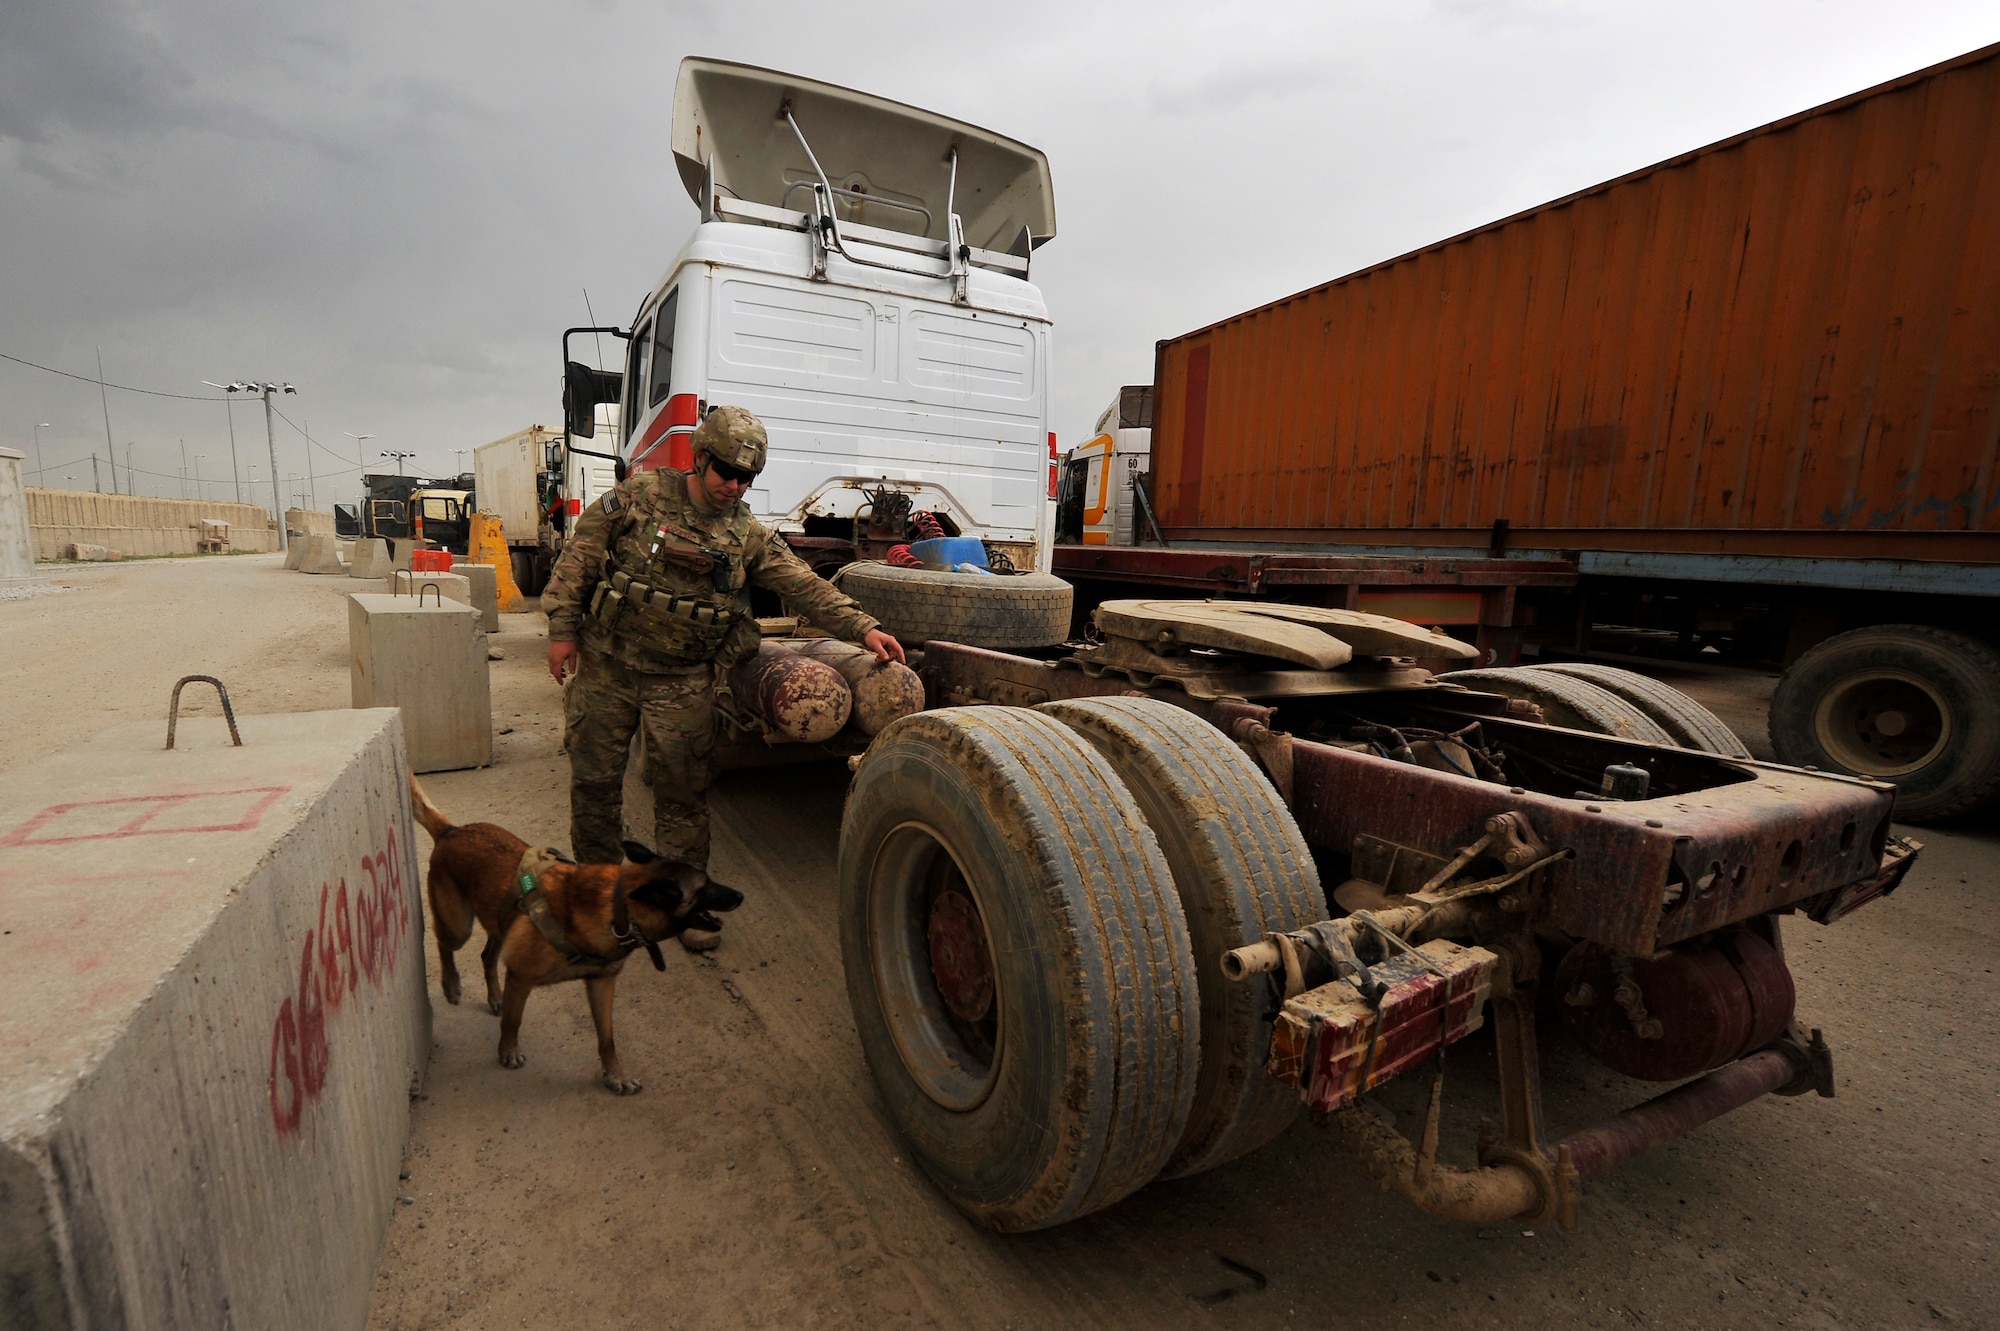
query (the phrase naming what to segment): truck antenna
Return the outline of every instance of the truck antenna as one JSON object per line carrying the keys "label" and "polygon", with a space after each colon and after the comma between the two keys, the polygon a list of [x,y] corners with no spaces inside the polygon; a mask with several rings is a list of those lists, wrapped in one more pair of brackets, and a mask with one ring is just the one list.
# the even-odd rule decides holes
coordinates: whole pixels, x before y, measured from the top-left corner
{"label": "truck antenna", "polygon": [[[596,346],[598,369],[603,371],[601,337],[593,330],[593,339]],[[588,296],[587,287],[582,288],[587,314],[590,324],[595,325],[596,321]]]}

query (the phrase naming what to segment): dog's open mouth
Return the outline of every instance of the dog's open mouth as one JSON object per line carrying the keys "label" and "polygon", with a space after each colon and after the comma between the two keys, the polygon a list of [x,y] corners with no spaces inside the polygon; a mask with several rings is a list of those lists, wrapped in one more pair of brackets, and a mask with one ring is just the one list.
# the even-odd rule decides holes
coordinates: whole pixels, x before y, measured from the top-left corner
{"label": "dog's open mouth", "polygon": [[697,910],[688,915],[685,927],[703,929],[711,931],[719,931],[722,927],[722,923],[718,916],[710,912],[702,910]]}

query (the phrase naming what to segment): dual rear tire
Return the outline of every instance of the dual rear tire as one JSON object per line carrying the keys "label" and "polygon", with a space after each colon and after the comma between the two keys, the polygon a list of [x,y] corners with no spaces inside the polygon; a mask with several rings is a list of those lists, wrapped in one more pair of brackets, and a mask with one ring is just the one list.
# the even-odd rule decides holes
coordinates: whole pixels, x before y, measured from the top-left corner
{"label": "dual rear tire", "polygon": [[1049,1227],[1112,1204],[1159,1176],[1195,1173],[1260,1146],[1293,1120],[1297,1101],[1262,1073],[1270,1035],[1260,986],[1232,986],[1220,975],[1220,951],[1325,917],[1324,902],[1304,841],[1272,789],[1232,744],[1191,714],[1150,699],[1106,699],[1028,709],[948,708],[902,719],[883,731],[858,769],[842,826],[839,871],[843,958],[860,1041],[888,1111],[926,1172],[967,1215],[1004,1232]]}

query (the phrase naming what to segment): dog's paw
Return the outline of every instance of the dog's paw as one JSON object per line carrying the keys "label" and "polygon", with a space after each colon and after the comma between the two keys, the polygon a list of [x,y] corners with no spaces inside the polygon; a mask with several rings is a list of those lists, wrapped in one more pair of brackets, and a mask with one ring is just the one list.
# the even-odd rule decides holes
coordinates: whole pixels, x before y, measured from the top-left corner
{"label": "dog's paw", "polygon": [[501,1003],[498,999],[489,997],[486,1005],[492,1015],[500,1015],[502,1011],[502,1007]]}
{"label": "dog's paw", "polygon": [[614,1078],[609,1072],[600,1074],[600,1082],[608,1089],[619,1096],[627,1096],[639,1093],[644,1088],[638,1080]]}
{"label": "dog's paw", "polygon": [[461,995],[461,988],[457,980],[448,980],[442,986],[445,999],[449,1005],[460,1005]]}
{"label": "dog's paw", "polygon": [[498,1060],[503,1067],[510,1069],[518,1069],[524,1066],[527,1060],[525,1054],[517,1051],[504,1051],[499,1054]]}

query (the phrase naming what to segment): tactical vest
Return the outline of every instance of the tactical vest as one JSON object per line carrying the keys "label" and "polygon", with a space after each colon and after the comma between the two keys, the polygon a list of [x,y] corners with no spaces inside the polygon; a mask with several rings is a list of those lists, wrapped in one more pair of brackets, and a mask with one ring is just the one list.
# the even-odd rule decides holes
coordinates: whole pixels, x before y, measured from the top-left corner
{"label": "tactical vest", "polygon": [[589,608],[593,637],[628,659],[635,653],[664,665],[690,665],[714,660],[747,616],[736,603],[745,586],[744,547],[754,523],[745,505],[738,504],[719,533],[680,520],[689,504],[683,494],[659,492],[684,483],[683,473],[659,471],[654,494],[642,492],[615,512],[601,577]]}

